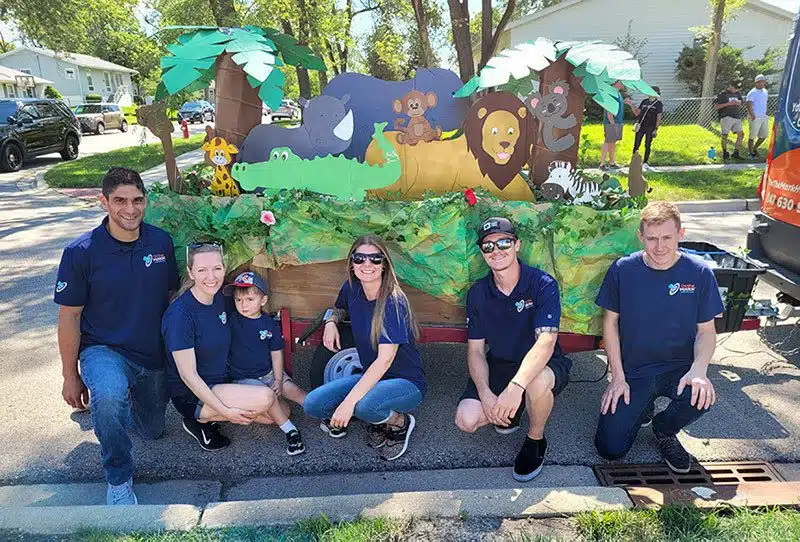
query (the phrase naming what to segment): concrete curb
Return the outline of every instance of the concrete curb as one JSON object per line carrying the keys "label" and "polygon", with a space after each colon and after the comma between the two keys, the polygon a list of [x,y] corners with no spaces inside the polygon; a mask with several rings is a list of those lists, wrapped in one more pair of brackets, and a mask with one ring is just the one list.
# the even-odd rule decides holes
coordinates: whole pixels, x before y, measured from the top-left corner
{"label": "concrete curb", "polygon": [[426,518],[493,517],[512,518],[542,518],[569,515],[592,510],[618,510],[632,508],[632,503],[623,489],[604,487],[574,487],[570,488],[541,488],[482,490],[437,491],[356,495],[210,503],[205,510],[199,526],[206,528],[219,528],[239,526],[262,526],[289,524],[321,514],[333,521],[351,520],[357,517],[382,517],[395,519]]}
{"label": "concrete curb", "polygon": [[675,203],[682,213],[724,212],[732,212],[751,211],[758,210],[760,206],[760,200],[756,198],[754,199],[737,199],[715,200],[679,201]]}
{"label": "concrete curb", "polygon": [[119,507],[99,506],[33,507],[0,507],[0,531],[19,531],[30,534],[51,535],[60,535],[71,534],[86,529],[116,532],[188,531],[197,526],[201,516],[201,509],[191,505],[140,505]]}

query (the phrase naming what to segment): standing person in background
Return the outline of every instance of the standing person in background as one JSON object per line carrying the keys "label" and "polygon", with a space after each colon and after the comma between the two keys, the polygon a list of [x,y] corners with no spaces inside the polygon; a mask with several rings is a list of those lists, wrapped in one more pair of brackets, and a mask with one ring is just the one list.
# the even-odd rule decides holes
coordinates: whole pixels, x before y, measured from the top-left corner
{"label": "standing person in background", "polygon": [[604,130],[604,141],[601,153],[601,157],[599,169],[603,171],[619,169],[615,159],[616,143],[622,139],[624,115],[624,105],[632,103],[629,98],[623,99],[621,91],[624,87],[621,81],[616,81],[613,85],[617,92],[618,110],[616,115],[604,110],[603,124]]}
{"label": "standing person in background", "polygon": [[[714,102],[714,106],[718,113],[721,127],[721,143],[723,151],[723,159],[729,159],[731,156],[735,159],[741,159],[741,150],[744,136],[742,124],[744,100],[738,88],[738,83],[732,81],[725,91],[721,92]],[[737,135],[735,149],[732,155],[728,152],[728,134],[732,132]]]}
{"label": "standing person in background", "polygon": [[769,119],[767,115],[768,96],[768,92],[766,88],[766,77],[760,73],[755,79],[755,87],[748,92],[746,99],[746,103],[748,111],[749,129],[748,148],[750,158],[754,159],[758,158],[758,149],[769,135]]}
{"label": "standing person in background", "polygon": [[[658,96],[648,96],[642,101],[638,107],[631,105],[632,110],[637,119],[637,123],[634,125],[635,137],[633,149],[633,153],[637,153],[643,137],[645,141],[645,151],[643,161],[643,169],[649,169],[649,163],[652,141],[656,136],[663,117],[663,105]],[[653,89],[660,95],[660,88],[654,85]]]}

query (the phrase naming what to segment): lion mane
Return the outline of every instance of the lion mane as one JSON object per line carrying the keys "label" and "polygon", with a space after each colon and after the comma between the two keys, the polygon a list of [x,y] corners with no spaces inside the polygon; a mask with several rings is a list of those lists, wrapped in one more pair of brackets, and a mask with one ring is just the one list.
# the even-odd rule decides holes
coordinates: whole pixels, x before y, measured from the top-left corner
{"label": "lion mane", "polygon": [[[485,175],[501,190],[507,186],[529,161],[536,138],[536,122],[524,104],[515,94],[508,92],[490,92],[474,103],[468,112],[463,124],[468,150],[476,158],[481,174]],[[486,148],[493,144],[490,140],[494,124],[499,124],[499,129],[504,130],[497,137],[506,141],[498,141],[498,145],[513,145],[513,151],[505,163]],[[509,128],[513,128],[516,120],[516,141],[508,134]],[[485,131],[486,121],[492,121],[493,126],[489,127],[489,135]]]}

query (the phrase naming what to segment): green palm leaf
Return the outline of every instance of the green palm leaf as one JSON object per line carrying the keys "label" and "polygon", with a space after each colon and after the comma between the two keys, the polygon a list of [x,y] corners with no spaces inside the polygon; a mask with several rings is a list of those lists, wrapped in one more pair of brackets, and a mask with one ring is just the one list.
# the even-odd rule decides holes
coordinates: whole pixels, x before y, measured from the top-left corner
{"label": "green palm leaf", "polygon": [[269,28],[264,28],[266,36],[275,43],[283,61],[288,65],[321,71],[326,71],[326,67],[324,61],[315,54],[309,47],[299,44],[296,38],[290,35],[284,34]]}
{"label": "green palm leaf", "polygon": [[285,76],[280,69],[274,69],[263,82],[263,83],[248,75],[248,81],[253,88],[257,90],[260,99],[269,107],[276,110],[280,105],[283,98],[283,87],[285,83]]}
{"label": "green palm leaf", "polygon": [[486,67],[480,72],[480,88],[504,85],[511,79],[530,78],[532,72],[537,72],[546,68],[556,59],[556,52],[553,42],[544,38],[539,38],[534,42],[527,42],[504,50],[487,62]]}
{"label": "green palm leaf", "polygon": [[472,78],[454,93],[454,98],[462,98],[467,97],[474,93],[480,86],[480,78],[478,75],[474,75]]}

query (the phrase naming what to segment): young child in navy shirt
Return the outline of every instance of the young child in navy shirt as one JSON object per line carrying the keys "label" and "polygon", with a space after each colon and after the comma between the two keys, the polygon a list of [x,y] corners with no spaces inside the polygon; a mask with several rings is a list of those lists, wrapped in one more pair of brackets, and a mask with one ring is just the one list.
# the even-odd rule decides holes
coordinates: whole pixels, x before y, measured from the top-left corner
{"label": "young child in navy shirt", "polygon": [[[229,371],[231,381],[238,384],[269,386],[279,398],[283,397],[302,406],[307,393],[296,385],[283,369],[284,364],[283,353],[284,343],[280,327],[269,315],[262,312],[268,301],[266,282],[257,274],[252,272],[242,272],[233,281],[222,290],[224,294],[233,298],[233,304],[236,310],[230,310],[231,318],[231,343],[229,359]],[[288,449],[290,456],[302,453],[305,448],[298,432],[292,421],[288,420],[279,426],[288,437],[292,435]],[[291,412],[290,406],[282,402],[281,406],[287,417]]]}

